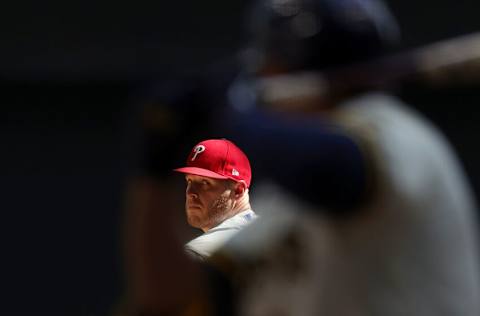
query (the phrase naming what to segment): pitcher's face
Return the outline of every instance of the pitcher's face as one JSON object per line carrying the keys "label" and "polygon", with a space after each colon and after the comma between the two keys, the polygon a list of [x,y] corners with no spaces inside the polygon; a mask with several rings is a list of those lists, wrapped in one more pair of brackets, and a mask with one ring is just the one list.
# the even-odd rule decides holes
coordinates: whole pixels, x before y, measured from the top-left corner
{"label": "pitcher's face", "polygon": [[234,205],[235,198],[234,187],[231,180],[227,180],[215,179],[202,176],[187,174],[185,178],[187,183],[186,192],[186,201],[185,206],[188,223],[192,226],[204,230],[204,231],[216,226],[225,220]]}

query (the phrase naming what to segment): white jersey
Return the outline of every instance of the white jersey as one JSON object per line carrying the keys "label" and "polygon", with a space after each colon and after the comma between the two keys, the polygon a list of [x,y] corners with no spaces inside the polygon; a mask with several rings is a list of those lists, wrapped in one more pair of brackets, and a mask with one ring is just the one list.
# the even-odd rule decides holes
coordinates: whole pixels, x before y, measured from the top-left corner
{"label": "white jersey", "polygon": [[245,286],[239,299],[240,315],[256,316],[265,315],[410,316],[476,316],[480,315],[480,270],[476,227],[477,221],[473,196],[457,160],[441,134],[414,111],[406,108],[395,98],[380,94],[371,94],[355,100],[338,109],[333,118],[349,130],[371,159],[376,183],[372,199],[350,217],[333,218],[275,186],[266,188],[257,187],[254,202],[265,210],[255,224],[248,227],[229,242],[220,254],[240,263],[237,267],[249,266],[245,272]]}
{"label": "white jersey", "polygon": [[250,209],[241,212],[230,218],[224,221],[220,224],[212,228],[203,234],[187,243],[185,246],[186,252],[202,259],[208,258],[215,251],[222,246],[232,237],[247,225],[251,223],[258,216]]}

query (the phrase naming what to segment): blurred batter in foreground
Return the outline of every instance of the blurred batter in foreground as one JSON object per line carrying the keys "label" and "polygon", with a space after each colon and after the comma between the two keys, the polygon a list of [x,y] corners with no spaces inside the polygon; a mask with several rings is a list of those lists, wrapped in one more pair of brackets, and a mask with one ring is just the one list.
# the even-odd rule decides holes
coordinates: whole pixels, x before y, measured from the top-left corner
{"label": "blurred batter in foreground", "polygon": [[[269,176],[271,184],[263,189],[269,197],[256,196],[254,200],[270,205],[257,223],[240,234],[219,254],[220,261],[245,271],[239,302],[240,315],[312,315],[475,315],[479,313],[480,282],[476,210],[471,189],[455,154],[443,135],[430,122],[372,81],[363,81],[359,72],[357,81],[344,75],[344,69],[382,57],[398,38],[398,28],[386,7],[378,1],[356,1],[302,0],[298,1],[258,1],[253,11],[252,72],[237,80],[230,89],[232,108],[244,115],[232,128],[240,146],[255,154],[251,157]],[[254,96],[255,102],[238,92],[244,89]]]}

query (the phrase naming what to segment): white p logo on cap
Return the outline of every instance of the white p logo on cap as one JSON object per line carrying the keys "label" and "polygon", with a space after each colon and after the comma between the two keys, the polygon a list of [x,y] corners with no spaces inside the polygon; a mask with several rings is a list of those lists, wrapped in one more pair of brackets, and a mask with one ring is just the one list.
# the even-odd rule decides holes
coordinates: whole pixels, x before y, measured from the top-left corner
{"label": "white p logo on cap", "polygon": [[196,146],[193,150],[194,155],[192,156],[191,161],[194,161],[196,159],[197,155],[205,151],[205,146],[201,145],[197,145],[199,146]]}

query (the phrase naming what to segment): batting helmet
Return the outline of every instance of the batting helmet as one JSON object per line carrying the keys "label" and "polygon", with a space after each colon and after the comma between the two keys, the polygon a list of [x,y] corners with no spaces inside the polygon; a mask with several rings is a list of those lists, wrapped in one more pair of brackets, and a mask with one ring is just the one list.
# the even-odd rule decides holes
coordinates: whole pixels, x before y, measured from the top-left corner
{"label": "batting helmet", "polygon": [[288,70],[298,70],[311,69],[322,70],[329,68],[367,60],[381,55],[388,51],[398,43],[399,37],[399,30],[398,25],[386,6],[379,0],[256,0],[246,21],[248,34],[250,52],[248,60],[251,67],[258,70],[268,57],[269,61],[279,62]]}

